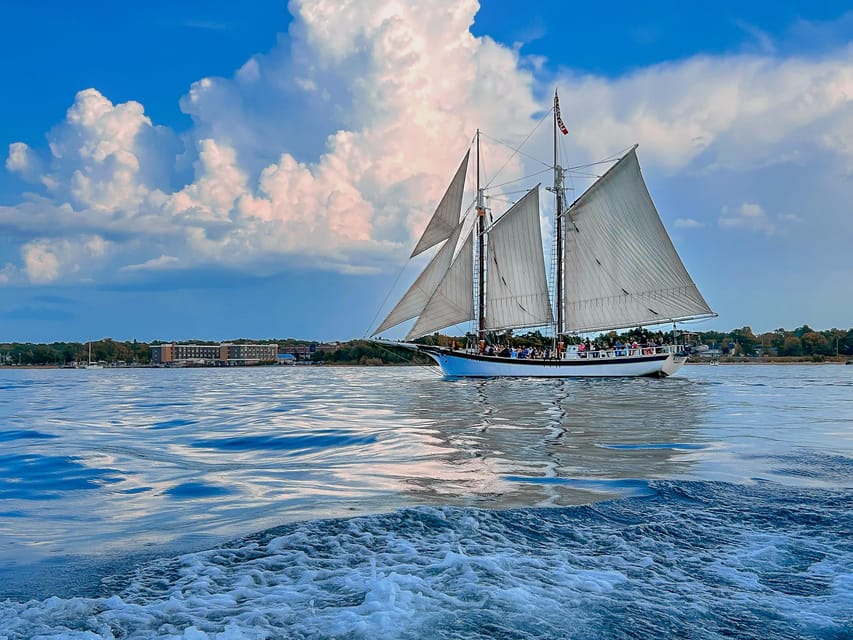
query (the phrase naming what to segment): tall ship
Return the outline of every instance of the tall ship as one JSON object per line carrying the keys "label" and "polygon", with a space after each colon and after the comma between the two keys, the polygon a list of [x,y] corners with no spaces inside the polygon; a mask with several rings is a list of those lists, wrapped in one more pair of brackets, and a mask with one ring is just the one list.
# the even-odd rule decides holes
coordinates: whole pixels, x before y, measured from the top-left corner
{"label": "tall ship", "polygon": [[[493,221],[486,206],[486,189],[481,185],[480,130],[474,138],[476,189],[475,203],[465,212],[462,208],[471,149],[467,152],[412,253],[411,259],[437,246],[435,254],[404,295],[370,336],[379,342],[408,348],[432,357],[449,377],[548,377],[669,376],[677,372],[686,360],[682,345],[637,341],[600,348],[579,338],[585,334],[663,325],[715,316],[685,268],[661,220],[645,184],[634,145],[571,204],[566,205],[565,169],[558,164],[558,132],[566,133],[555,92],[553,110],[554,146],[552,191],[555,198],[552,250],[554,255],[553,278],[548,282],[540,221],[540,184],[529,190],[502,215]],[[525,352],[500,343],[509,330],[544,328],[554,336],[550,347]],[[474,323],[465,344],[442,346],[416,343],[417,339],[463,323]],[[414,319],[403,342],[380,338],[385,331]]]}

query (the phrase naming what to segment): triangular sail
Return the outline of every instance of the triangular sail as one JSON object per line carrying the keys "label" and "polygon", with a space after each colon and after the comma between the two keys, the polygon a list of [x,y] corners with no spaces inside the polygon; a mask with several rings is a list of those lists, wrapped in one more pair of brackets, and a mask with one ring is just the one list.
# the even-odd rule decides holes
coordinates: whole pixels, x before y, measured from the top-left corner
{"label": "triangular sail", "polygon": [[564,249],[565,278],[564,288],[565,331],[570,332],[586,332],[661,323],[714,315],[684,267],[661,221],[643,180],[634,147],[568,209]]}
{"label": "triangular sail", "polygon": [[488,231],[486,306],[486,329],[491,330],[548,325],[554,324],[546,276],[539,215],[538,184],[503,215]]}
{"label": "triangular sail", "polygon": [[464,224],[460,222],[448,240],[435,255],[401,299],[372,335],[376,335],[389,328],[417,316],[422,312],[444,277],[450,267],[455,249]]}
{"label": "triangular sail", "polygon": [[465,179],[470,150],[466,154],[455,175],[410,257],[415,257],[424,251],[449,238],[458,225],[463,197]]}
{"label": "triangular sail", "polygon": [[474,319],[473,288],[473,232],[466,240],[445,276],[433,294],[412,328],[406,336],[406,340],[411,340],[450,326]]}

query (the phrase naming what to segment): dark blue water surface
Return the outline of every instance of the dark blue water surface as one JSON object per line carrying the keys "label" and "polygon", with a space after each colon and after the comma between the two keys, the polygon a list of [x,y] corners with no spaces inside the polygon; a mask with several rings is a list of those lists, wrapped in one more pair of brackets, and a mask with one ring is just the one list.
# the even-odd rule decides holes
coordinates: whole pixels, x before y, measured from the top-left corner
{"label": "dark blue water surface", "polygon": [[853,366],[687,366],[678,377],[664,380],[443,380],[430,368],[278,368],[218,370],[0,370],[0,638],[560,638],[853,638]]}

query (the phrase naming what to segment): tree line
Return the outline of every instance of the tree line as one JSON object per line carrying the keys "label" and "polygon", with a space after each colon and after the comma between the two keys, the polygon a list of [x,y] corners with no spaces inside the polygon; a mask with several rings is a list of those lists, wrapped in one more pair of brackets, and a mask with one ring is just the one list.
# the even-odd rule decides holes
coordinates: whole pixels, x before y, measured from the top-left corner
{"label": "tree line", "polygon": [[[130,341],[117,341],[109,338],[84,343],[74,342],[33,343],[6,342],[0,344],[0,366],[64,366],[90,361],[89,347],[91,343],[91,361],[130,365],[149,365],[151,361],[151,346],[165,343],[161,341],[144,342],[136,340]],[[392,348],[361,340],[355,340],[338,344],[337,348],[326,352],[318,350],[311,353],[309,360],[314,363],[375,365],[387,364],[432,363],[427,357],[399,348]],[[233,344],[247,343],[268,344],[273,343],[278,344],[280,353],[287,353],[294,345],[307,346],[316,345],[316,342],[290,338],[280,339],[255,339],[241,338],[227,341]],[[176,344],[220,344],[220,341],[198,340],[177,341]]]}
{"label": "tree line", "polygon": [[102,361],[106,362],[144,365],[150,363],[150,344],[136,340],[130,341],[114,341],[110,337],[89,343],[68,342],[38,343],[0,343],[0,365],[51,365],[62,366],[77,362],[87,362],[89,358],[89,346],[91,343],[91,360],[95,362]]}
{"label": "tree line", "polygon": [[844,356],[848,357],[853,356],[853,329],[844,329],[814,330],[806,324],[791,331],[782,328],[756,335],[748,325],[725,333],[709,331],[696,333],[699,343],[720,349],[722,353],[730,355],[751,356],[763,355],[789,357],[818,356],[823,357]]}
{"label": "tree line", "polygon": [[[612,332],[599,334],[597,341],[602,344],[625,341],[640,334],[693,345],[704,345],[725,355],[753,357],[760,356],[799,357],[815,359],[838,357],[853,357],[853,329],[814,330],[807,324],[792,330],[782,328],[756,335],[748,325],[726,332],[711,331],[701,332],[654,332],[640,328],[622,333]],[[106,338],[89,343],[69,342],[37,343],[0,342],[0,365],[45,365],[62,366],[89,360],[89,346],[91,343],[91,360],[112,363],[148,365],[151,359],[151,346],[163,342],[119,341]],[[393,364],[426,364],[432,362],[427,357],[404,349],[391,347],[362,340],[340,342],[335,350],[316,350],[309,356],[312,363],[376,365]],[[504,344],[542,348],[550,345],[553,338],[538,331],[515,335],[511,331],[491,338]],[[289,338],[277,340],[253,340],[244,338],[229,342],[278,343],[282,352],[287,352],[287,346],[317,344],[313,342]],[[454,341],[463,346],[467,338],[435,334],[421,339],[421,343],[448,346]],[[187,343],[219,343],[207,341],[181,341]]]}

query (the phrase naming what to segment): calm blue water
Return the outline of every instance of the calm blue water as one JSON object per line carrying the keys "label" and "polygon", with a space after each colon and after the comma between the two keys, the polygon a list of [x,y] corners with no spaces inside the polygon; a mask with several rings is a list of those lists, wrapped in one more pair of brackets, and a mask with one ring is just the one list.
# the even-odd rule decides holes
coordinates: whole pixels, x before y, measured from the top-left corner
{"label": "calm blue water", "polygon": [[267,639],[274,638],[853,638],[853,367],[827,366],[694,366],[667,380],[444,380],[431,368],[295,368],[167,370],[0,370],[0,639],[63,638]]}

